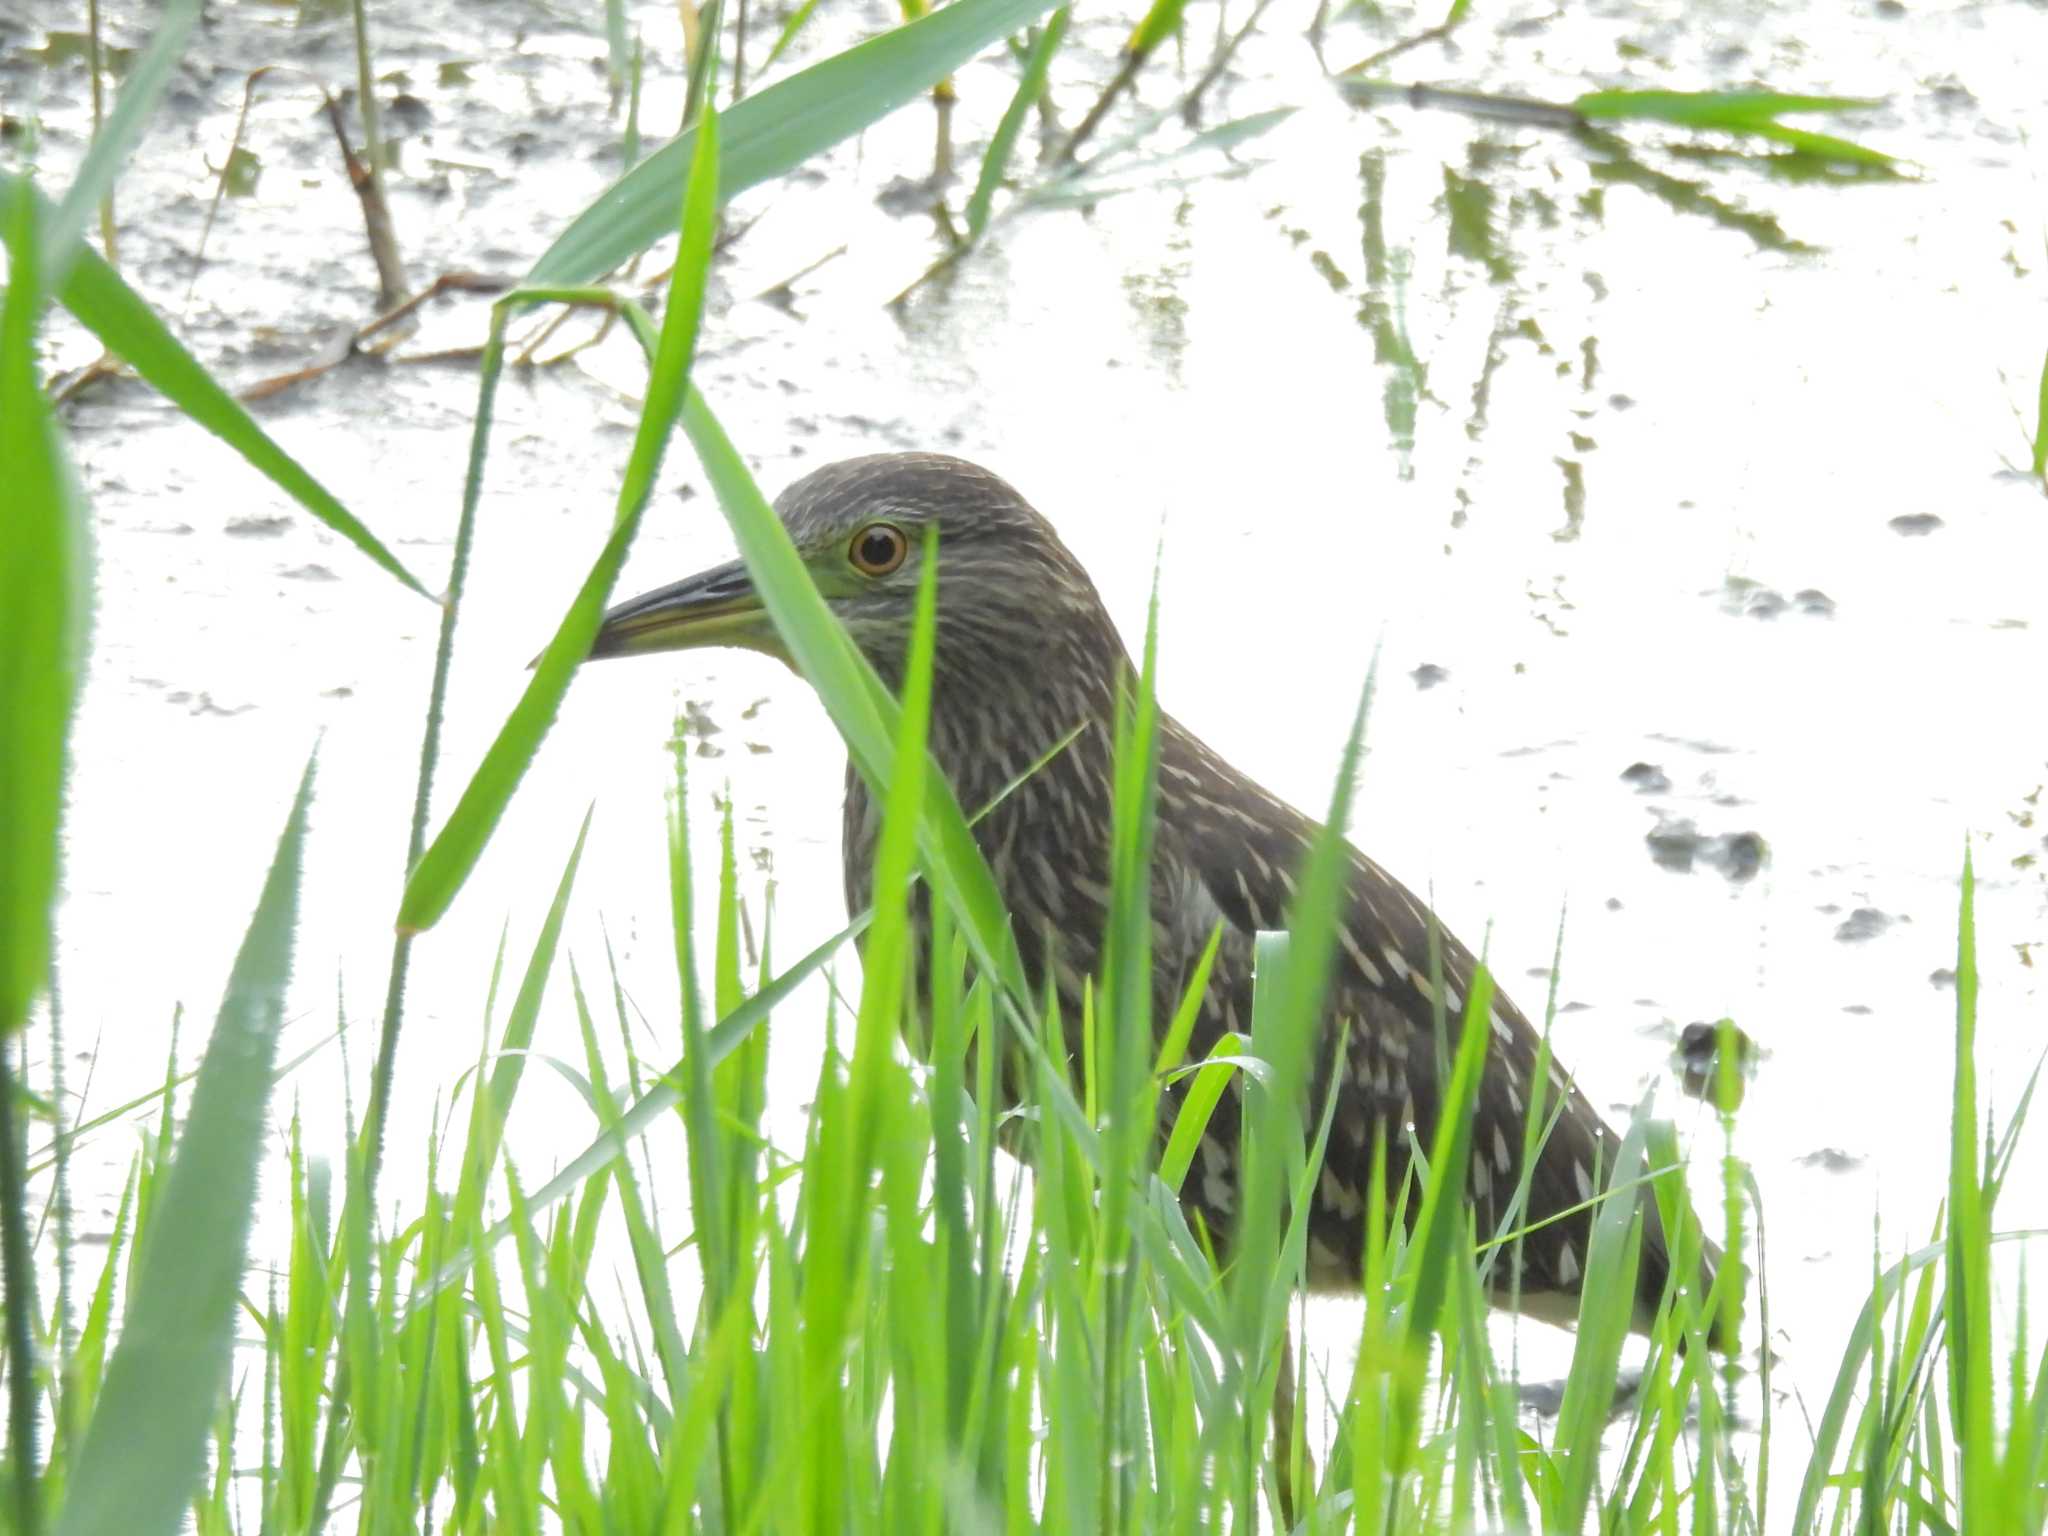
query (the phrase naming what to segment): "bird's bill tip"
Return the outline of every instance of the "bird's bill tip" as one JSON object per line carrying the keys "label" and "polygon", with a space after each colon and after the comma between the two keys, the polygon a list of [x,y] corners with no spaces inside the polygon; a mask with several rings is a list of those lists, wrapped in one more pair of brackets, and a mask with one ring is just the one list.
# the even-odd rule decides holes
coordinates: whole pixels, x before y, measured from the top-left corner
{"label": "bird's bill tip", "polygon": [[711,646],[735,646],[759,649],[769,631],[765,611],[742,565],[736,561],[620,603],[605,613],[588,654],[589,660]]}

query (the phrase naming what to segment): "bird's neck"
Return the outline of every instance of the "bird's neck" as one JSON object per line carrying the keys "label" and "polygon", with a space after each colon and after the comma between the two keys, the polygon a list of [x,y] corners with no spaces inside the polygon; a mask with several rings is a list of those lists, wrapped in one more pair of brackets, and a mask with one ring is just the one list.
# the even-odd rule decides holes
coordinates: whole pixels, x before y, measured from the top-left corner
{"label": "bird's neck", "polygon": [[[1110,782],[1118,696],[1131,672],[1127,654],[1107,614],[1070,615],[1046,625],[1029,649],[1017,646],[1014,635],[980,634],[969,617],[948,615],[942,608],[929,726],[929,748],[971,817],[1056,751],[1059,766],[1043,772],[1082,775],[1107,786]],[[901,656],[869,655],[890,691],[902,694]]]}
{"label": "bird's neck", "polygon": [[1036,767],[1040,774],[1063,779],[1075,776],[1106,785],[1111,782],[1117,685],[1110,676],[1071,673],[1024,663],[1008,676],[935,680],[929,735],[931,752],[951,783],[963,810],[972,817],[996,800]]}

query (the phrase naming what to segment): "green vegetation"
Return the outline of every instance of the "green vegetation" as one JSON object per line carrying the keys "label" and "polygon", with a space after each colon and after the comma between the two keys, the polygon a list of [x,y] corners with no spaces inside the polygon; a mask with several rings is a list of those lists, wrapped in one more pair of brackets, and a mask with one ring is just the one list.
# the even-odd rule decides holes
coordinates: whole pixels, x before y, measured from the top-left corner
{"label": "green vegetation", "polygon": [[[87,511],[37,372],[36,333],[53,301],[406,587],[421,584],[241,410],[81,236],[164,83],[195,6],[175,7],[83,173],[54,209],[25,179],[0,178],[9,280],[0,319],[0,545],[0,1213],[6,1278],[7,1528],[25,1532],[269,1531],[1181,1531],[1272,1528],[1281,1505],[1270,1430],[1306,1235],[1297,1219],[1327,1125],[1303,1124],[1297,1106],[1331,943],[1331,848],[1346,819],[1364,702],[1289,932],[1265,936],[1251,1038],[1184,1062],[1185,1011],[1153,1054],[1145,886],[1153,785],[1150,639],[1121,743],[1108,964],[1071,1063],[1060,1021],[1029,986],[969,819],[924,757],[934,587],[927,581],[905,697],[891,698],[835,625],[690,372],[720,201],[863,127],[1048,8],[1034,0],[963,0],[698,120],[575,222],[497,312],[446,619],[395,966],[453,899],[546,733],[631,541],[671,428],[681,421],[784,638],[886,804],[875,909],[792,965],[745,977],[729,816],[710,953],[698,952],[679,756],[669,824],[675,956],[682,980],[674,1065],[653,1076],[637,1057],[616,970],[595,990],[558,944],[582,845],[568,859],[498,1037],[443,1126],[384,1123],[402,1014],[395,985],[364,1125],[345,1147],[309,1149],[289,1133],[289,1250],[266,1282],[245,1261],[293,937],[311,767],[300,786],[181,1120],[173,1063],[80,1322],[37,1296],[28,1124],[46,1112],[15,1074],[16,1046],[47,981],[69,723],[87,642],[92,569]],[[1633,1395],[1616,1394],[1642,1219],[1632,1198],[1605,1202],[1589,1253],[1575,1358],[1554,1420],[1525,1417],[1486,1320],[1485,1263],[1516,1231],[1474,1232],[1460,1200],[1489,991],[1476,985],[1458,1021],[1448,1111],[1402,1222],[1377,1221],[1349,1379],[1302,1381],[1311,1411],[1277,1451],[1308,1531],[1773,1531],[1770,1467],[1801,1464],[1794,1530],[2040,1531],[2048,1527],[2048,1356],[2031,1343],[2023,1295],[2002,1314],[1996,1209],[2027,1109],[1988,1127],[1976,1102],[1973,884],[1962,880],[1951,1185],[1930,1246],[1880,1267],[1813,1439],[1735,1415],[1741,1382],[1703,1346],[1712,1322],[1683,1290],[1660,1313]],[[660,320],[607,295],[648,350],[651,383],[608,535],[519,706],[431,840],[424,809],[506,314],[555,301],[678,228],[682,241]],[[574,999],[590,1150],[532,1190],[504,1133],[549,981]],[[864,985],[848,1016],[829,1011],[804,1145],[778,1148],[762,1134],[769,1028],[819,1028],[788,1000],[864,929]],[[1248,1096],[1243,1262],[1220,1272],[1173,1197],[1202,1118],[1225,1091]],[[1675,1232],[1685,1187],[1668,1129],[1639,1118],[1615,1184],[1651,1183]],[[422,1204],[394,1215],[374,1197],[381,1147],[419,1147],[428,1172]],[[915,878],[934,891],[931,1006],[914,1006],[908,901]],[[1149,1134],[1162,1081],[1189,1072],[1199,1085],[1158,1162]],[[607,1227],[625,1232],[635,1289],[619,1304],[593,1259]],[[671,1114],[684,1126],[688,1171],[652,1165],[642,1135]],[[1725,1241],[1740,1256],[1754,1192],[1728,1158]],[[1023,1061],[1021,1104],[998,1103],[1003,1057]],[[981,231],[1000,172],[983,171],[970,226]],[[1041,77],[1063,21],[1031,51],[1027,80]],[[998,1149],[1028,1148],[1034,1178]]]}
{"label": "green vegetation", "polygon": [[[585,1053],[578,1085],[592,1117],[592,1152],[544,1190],[527,1191],[501,1134],[575,879],[572,853],[493,1054],[469,1080],[467,1124],[424,1137],[425,1206],[390,1222],[367,1217],[359,1147],[340,1194],[292,1129],[290,1259],[266,1290],[247,1288],[217,1245],[161,1239],[247,1221],[248,1183],[229,1200],[202,1170],[253,1152],[268,1058],[244,1053],[251,1005],[275,1019],[296,878],[295,812],[178,1139],[165,1120],[141,1151],[77,1348],[35,1383],[36,1405],[59,1430],[37,1493],[60,1530],[172,1530],[189,1499],[201,1530],[312,1530],[323,1507],[346,1528],[480,1530],[1252,1529],[1273,1510],[1265,1431],[1303,1239],[1271,1198],[1254,1249],[1283,1259],[1216,1273],[1137,1137],[1170,1059],[1132,1061],[1113,977],[1104,984],[1079,1082],[1055,1060],[1056,1024],[969,959],[980,947],[940,904],[928,1068],[906,1061],[906,888],[918,855],[923,698],[914,683],[894,725],[885,892],[866,933],[867,981],[853,1020],[829,1019],[806,1145],[778,1149],[761,1137],[769,1008],[825,954],[744,984],[728,817],[712,953],[695,952],[685,826],[670,817],[676,959],[685,976],[681,1058],[650,1087],[620,1005],[603,1021],[573,963],[568,978]],[[1306,1528],[1422,1531],[1509,1528],[1654,1530],[1766,1528],[1769,1436],[1736,1434],[1698,1316],[1665,1315],[1631,1403],[1610,1420],[1641,1217],[1612,1200],[1596,1230],[1575,1361],[1554,1423],[1525,1420],[1485,1325],[1476,1241],[1454,1199],[1468,1118],[1447,1117],[1414,1233],[1375,1247],[1351,1379],[1324,1383],[1336,1424]],[[1994,1346],[1988,1312],[1996,1192],[2011,1168],[2015,1126],[1980,1148],[1969,1055],[1973,1023],[1967,874],[1959,983],[1956,1159],[1946,1240],[1879,1273],[1800,1493],[1795,1529],[2042,1529],[2048,1375],[2019,1338]],[[1303,1177],[1304,1137],[1273,1085],[1277,1041],[1300,1037],[1301,973],[1318,914],[1304,909],[1291,936],[1272,936],[1252,1051],[1198,1065],[1204,1075],[1242,1074],[1262,1111],[1251,1133],[1278,1177]],[[652,1167],[635,1135],[652,1114],[681,1113],[690,1150],[685,1210],[678,1171]],[[995,1109],[993,1042],[1008,1034],[1036,1063],[1026,1103],[1008,1119]],[[627,1231],[637,1288],[621,1311],[592,1262],[601,1225]],[[1133,722],[1120,838],[1143,840],[1143,716]],[[1486,1034],[1483,996],[1468,1010],[1452,1097],[1466,1105]],[[224,1401],[228,1314],[237,1289],[254,1336]],[[1034,1142],[1035,1187],[996,1148],[1020,1133]],[[238,1073],[239,1113],[215,1085]],[[192,1486],[204,1444],[215,1470]]]}

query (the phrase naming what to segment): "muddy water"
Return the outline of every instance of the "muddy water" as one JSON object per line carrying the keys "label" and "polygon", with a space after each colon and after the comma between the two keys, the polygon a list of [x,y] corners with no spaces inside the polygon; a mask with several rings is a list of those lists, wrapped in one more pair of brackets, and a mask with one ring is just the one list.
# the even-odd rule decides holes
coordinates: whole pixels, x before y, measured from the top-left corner
{"label": "muddy water", "polygon": [[[1538,1012],[1562,918],[1559,1049],[1601,1103],[1626,1106],[1651,1083],[1705,1152],[1718,1132],[1672,1089],[1667,1058],[1678,1027],[1732,1014],[1768,1051],[1739,1130],[1765,1195],[1776,1344],[1810,1403],[1830,1379],[1880,1219],[1888,1252],[1925,1238],[1944,1167],[1958,868],[1968,838],[1978,867],[1987,1091],[2006,1109],[2045,1040],[2039,974],[2048,923],[2037,800],[2047,772],[2048,504],[2020,466],[2048,322],[2039,185],[2044,21],[2026,6],[1520,11],[1389,65],[1392,75],[1565,100],[1590,85],[1768,86],[1883,98],[1851,131],[1913,162],[1897,181],[1808,176],[1634,130],[1635,159],[1537,130],[1336,100],[1280,10],[1210,101],[1210,124],[1282,105],[1300,110],[1234,155],[1111,164],[1092,207],[1027,210],[945,282],[884,306],[937,253],[931,222],[882,194],[929,170],[930,113],[908,110],[820,166],[739,201],[699,377],[770,491],[829,458],[886,448],[943,448],[1003,471],[1060,526],[1134,639],[1163,535],[1162,696],[1218,749],[1302,805],[1323,804],[1352,701],[1377,649],[1381,674],[1356,838],[1490,952],[1507,986]],[[208,1018],[300,763],[321,743],[293,1043],[353,1023],[346,1080],[363,1097],[437,618],[134,384],[93,389],[68,414],[101,534],[95,665],[78,722],[61,965],[70,1048],[99,1047],[91,1104],[116,1103],[160,1073],[174,1003]],[[717,795],[735,804],[745,896],[787,959],[839,924],[839,751],[805,689],[769,662],[718,654],[592,668],[454,912],[419,948],[394,1121],[400,1178],[478,1048],[499,932],[520,964],[586,806],[596,808],[569,942],[588,982],[612,944],[649,1056],[674,1054],[661,821],[670,721],[687,718],[698,867],[709,875]],[[216,11],[121,193],[124,267],[224,376],[243,383],[332,354],[374,303],[355,210],[308,88],[274,77],[252,118],[262,177],[225,208],[195,279],[192,254],[249,68],[285,62],[338,88],[354,78],[342,25],[239,5]],[[393,206],[415,282],[452,267],[517,274],[620,167],[596,13],[505,3],[378,18],[378,67],[399,152]],[[615,341],[506,385],[457,656],[442,808],[491,737],[600,540],[634,420],[638,358]],[[354,362],[261,408],[267,425],[423,575],[443,579],[475,392],[464,366]],[[87,114],[83,70],[38,55],[71,16],[44,5],[0,36],[7,114],[40,120],[48,166],[71,164]],[[729,553],[715,510],[679,449],[621,590],[657,585]],[[581,1145],[589,1128],[573,1090],[540,1069],[512,1138],[528,1175]],[[824,1013],[814,999],[777,1021],[776,1122],[795,1146]],[[331,1045],[287,1084],[317,1147],[338,1145],[345,1073]],[[643,4],[650,124],[678,113],[673,8]],[[1056,86],[1068,122],[1090,102],[1119,31],[1082,26]],[[85,1228],[105,1224],[131,1141],[102,1133],[80,1159]],[[964,71],[957,131],[972,154],[1008,98],[1003,70]],[[2048,1225],[2038,1134],[2001,1224]],[[440,306],[409,353],[480,338],[479,306]],[[535,1048],[579,1059],[567,989],[557,981]],[[1387,40],[1342,21],[1325,45],[1339,65]],[[1316,1323],[1340,1363],[1349,1313],[1333,1305]],[[53,362],[84,363],[91,349],[59,332]]]}

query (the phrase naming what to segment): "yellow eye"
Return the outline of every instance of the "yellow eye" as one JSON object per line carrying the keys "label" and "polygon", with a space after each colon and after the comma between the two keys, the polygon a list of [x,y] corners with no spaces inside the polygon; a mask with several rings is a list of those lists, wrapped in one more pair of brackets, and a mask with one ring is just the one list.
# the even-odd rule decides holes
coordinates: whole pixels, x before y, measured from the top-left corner
{"label": "yellow eye", "polygon": [[879,577],[889,575],[901,567],[908,554],[908,538],[900,528],[885,522],[875,522],[855,533],[848,555],[856,569],[870,576]]}

